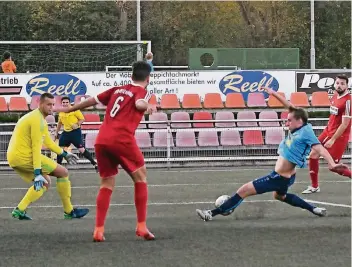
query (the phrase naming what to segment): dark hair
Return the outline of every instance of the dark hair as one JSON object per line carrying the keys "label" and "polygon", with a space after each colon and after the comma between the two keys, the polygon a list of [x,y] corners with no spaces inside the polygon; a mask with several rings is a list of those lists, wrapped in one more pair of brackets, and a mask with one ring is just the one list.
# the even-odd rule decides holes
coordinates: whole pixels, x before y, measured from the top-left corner
{"label": "dark hair", "polygon": [[41,103],[46,100],[45,99],[45,98],[54,99],[54,96],[52,94],[48,93],[43,93],[40,97],[40,101]]}
{"label": "dark hair", "polygon": [[3,55],[3,59],[6,60],[10,58],[11,57],[11,53],[7,51],[5,51]]}
{"label": "dark hair", "polygon": [[62,101],[67,100],[70,102],[70,98],[67,96],[63,96],[61,99],[61,104],[62,102]]}
{"label": "dark hair", "polygon": [[337,79],[341,79],[346,81],[346,84],[348,84],[348,77],[344,74],[339,74],[341,75],[337,75],[336,78]]}
{"label": "dark hair", "polygon": [[297,120],[301,119],[302,120],[304,124],[308,122],[308,114],[306,110],[302,108],[298,107],[289,107],[289,113],[293,113],[293,117]]}
{"label": "dark hair", "polygon": [[143,61],[138,61],[132,64],[132,80],[137,81],[145,81],[150,74],[151,70],[151,68],[149,64],[147,62]]}

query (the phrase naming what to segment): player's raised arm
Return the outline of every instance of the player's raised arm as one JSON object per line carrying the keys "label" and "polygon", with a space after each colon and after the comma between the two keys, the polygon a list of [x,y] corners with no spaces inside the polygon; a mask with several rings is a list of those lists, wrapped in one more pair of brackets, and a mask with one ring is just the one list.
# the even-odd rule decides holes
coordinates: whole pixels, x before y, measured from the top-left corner
{"label": "player's raised arm", "polygon": [[270,88],[263,88],[269,95],[273,95],[276,98],[283,104],[285,108],[289,109],[290,108],[294,108],[295,106],[293,105],[282,96],[272,89]]}
{"label": "player's raised arm", "polygon": [[67,113],[72,112],[77,110],[81,110],[95,105],[98,103],[94,97],[88,97],[90,98],[86,99],[80,103],[74,105],[67,109],[67,110],[63,111]]}

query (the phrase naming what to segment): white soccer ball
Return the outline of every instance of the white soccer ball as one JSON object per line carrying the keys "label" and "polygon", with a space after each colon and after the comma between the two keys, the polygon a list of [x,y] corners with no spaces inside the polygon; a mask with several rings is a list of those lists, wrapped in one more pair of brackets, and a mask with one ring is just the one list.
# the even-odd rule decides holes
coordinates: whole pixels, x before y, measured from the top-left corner
{"label": "white soccer ball", "polygon": [[[223,196],[219,196],[216,200],[215,203],[215,207],[217,208],[219,207],[225,202],[229,199],[232,198],[228,195],[221,195]],[[223,216],[227,216],[233,213],[234,210],[231,210],[227,212],[222,214]]]}

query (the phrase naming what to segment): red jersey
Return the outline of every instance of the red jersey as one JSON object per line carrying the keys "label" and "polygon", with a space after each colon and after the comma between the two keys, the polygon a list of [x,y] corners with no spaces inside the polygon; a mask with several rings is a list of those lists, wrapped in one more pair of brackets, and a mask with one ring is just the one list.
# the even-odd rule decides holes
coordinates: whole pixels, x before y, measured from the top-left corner
{"label": "red jersey", "polygon": [[104,120],[101,126],[96,140],[96,144],[111,144],[117,142],[127,142],[134,139],[135,130],[136,130],[141,120],[144,115],[144,111],[137,111],[135,104],[139,101],[149,101],[150,95],[147,90],[140,86],[135,84],[131,84],[123,86],[111,88],[99,94],[95,97],[96,101],[101,103],[107,106]]}
{"label": "red jersey", "polygon": [[[328,137],[332,137],[342,122],[342,118],[345,116],[351,116],[351,95],[348,93],[342,96],[339,96],[336,92],[331,99],[330,114],[329,120],[328,124],[326,128],[328,135]],[[344,136],[349,135],[351,130],[351,122],[350,122],[344,133],[341,135]]]}

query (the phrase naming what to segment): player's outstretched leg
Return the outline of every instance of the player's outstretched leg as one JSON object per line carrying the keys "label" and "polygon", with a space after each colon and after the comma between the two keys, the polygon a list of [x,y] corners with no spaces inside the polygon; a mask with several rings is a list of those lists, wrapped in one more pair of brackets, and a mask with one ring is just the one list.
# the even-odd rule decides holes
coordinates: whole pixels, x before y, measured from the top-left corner
{"label": "player's outstretched leg", "polygon": [[46,192],[50,185],[50,177],[46,175],[42,176],[49,182],[45,186],[38,191],[34,190],[34,186],[31,186],[28,190],[26,194],[21,201],[17,206],[12,212],[12,217],[21,220],[32,220],[32,218],[31,217],[27,215],[26,210],[29,205],[34,202],[35,202],[42,197],[45,192]]}
{"label": "player's outstretched leg", "polygon": [[297,207],[304,209],[305,209],[316,215],[321,217],[326,216],[326,209],[317,207],[310,204],[296,195],[295,194],[287,193],[283,195],[277,192],[274,192],[274,198],[281,201],[286,203],[292,206]]}
{"label": "player's outstretched leg", "polygon": [[155,236],[149,231],[146,224],[147,210],[148,194],[148,190],[146,178],[146,167],[144,166],[134,172],[130,174],[130,175],[134,182],[134,197],[137,216],[137,220],[136,233],[137,236],[142,237],[146,240],[154,240]]}
{"label": "player's outstretched leg", "polygon": [[60,165],[57,165],[56,169],[52,172],[53,176],[57,177],[57,181],[56,185],[57,191],[61,199],[63,205],[64,213],[64,218],[67,219],[76,219],[81,218],[88,214],[89,210],[90,209],[82,208],[74,208],[71,202],[71,184],[68,175],[68,173],[67,169]]}
{"label": "player's outstretched leg", "polygon": [[101,186],[96,199],[96,216],[95,229],[93,235],[93,241],[96,242],[102,242],[105,240],[104,233],[104,227],[108,210],[110,205],[111,197],[115,184],[115,176],[111,176],[111,177],[102,178],[101,181]]}
{"label": "player's outstretched leg", "polygon": [[83,147],[78,149],[81,154],[87,159],[88,159],[93,166],[98,173],[98,167],[96,162],[93,158],[91,154],[91,153],[88,152],[86,148]]}

